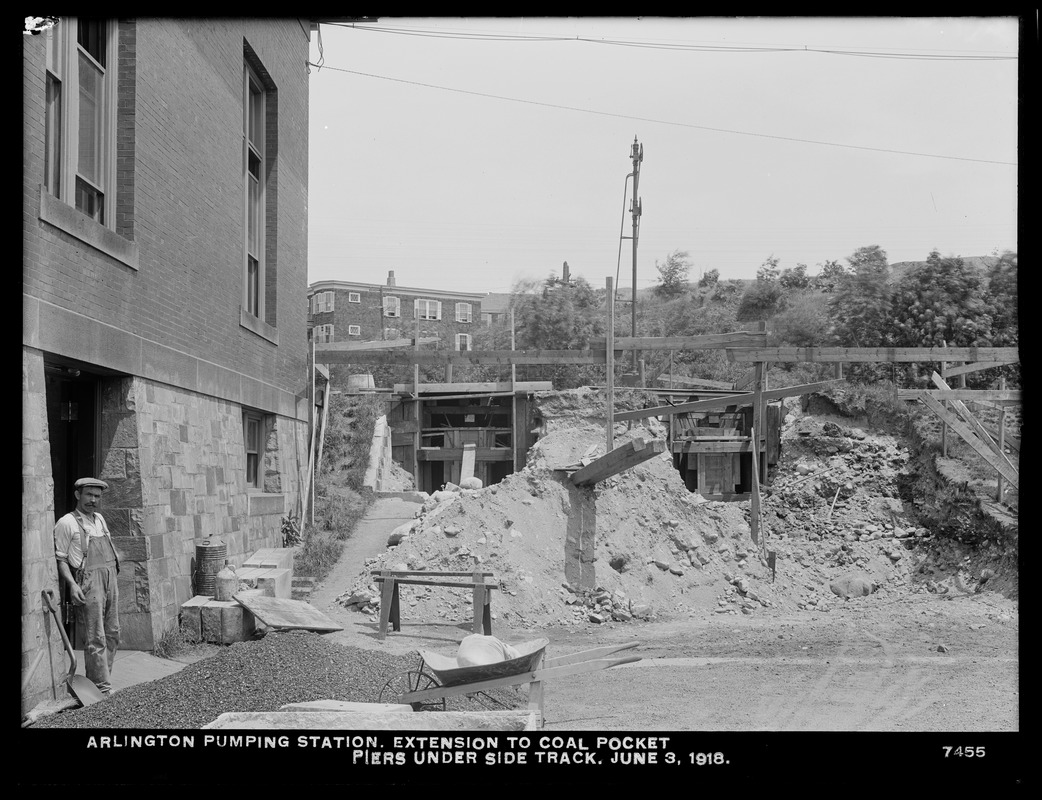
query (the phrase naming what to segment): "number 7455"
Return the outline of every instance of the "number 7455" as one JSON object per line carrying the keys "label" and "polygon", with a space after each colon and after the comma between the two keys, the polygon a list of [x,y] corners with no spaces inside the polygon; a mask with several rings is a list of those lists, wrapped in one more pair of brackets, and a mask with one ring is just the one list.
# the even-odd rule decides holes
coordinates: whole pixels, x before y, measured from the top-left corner
{"label": "number 7455", "polygon": [[960,746],[956,747],[950,746],[944,746],[945,757],[985,757],[985,746]]}

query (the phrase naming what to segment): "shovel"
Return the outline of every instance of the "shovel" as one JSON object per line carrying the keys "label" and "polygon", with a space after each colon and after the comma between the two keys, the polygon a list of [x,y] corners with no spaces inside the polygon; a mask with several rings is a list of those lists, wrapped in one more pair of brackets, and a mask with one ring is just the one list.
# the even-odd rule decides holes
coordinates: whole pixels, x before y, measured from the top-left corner
{"label": "shovel", "polygon": [[103,701],[105,697],[95,684],[87,678],[76,674],[77,666],[77,660],[74,651],[58,615],[58,611],[53,599],[51,590],[43,590],[42,595],[45,603],[53,617],[71,661],[70,670],[66,680],[69,689],[84,707]]}

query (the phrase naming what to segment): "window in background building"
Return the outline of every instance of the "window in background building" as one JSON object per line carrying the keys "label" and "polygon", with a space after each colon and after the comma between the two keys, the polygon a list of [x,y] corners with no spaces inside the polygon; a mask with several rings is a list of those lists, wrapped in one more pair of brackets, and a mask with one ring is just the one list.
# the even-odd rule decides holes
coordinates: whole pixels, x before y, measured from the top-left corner
{"label": "window in background building", "polygon": [[360,293],[356,292],[348,292],[348,303],[360,303]]}
{"label": "window in background building", "polygon": [[360,325],[348,325],[348,332],[349,336],[360,336],[361,332]]}
{"label": "window in background building", "polygon": [[456,318],[456,322],[463,323],[470,323],[471,321],[472,307],[470,303],[455,303]]}
{"label": "window in background building", "polygon": [[455,349],[458,351],[471,351],[471,334],[456,334],[455,341],[456,339],[456,345]]}
{"label": "window in background building", "polygon": [[331,312],[334,311],[334,298],[335,296],[333,291],[319,292],[313,295],[313,313]]}
{"label": "window in background building", "polygon": [[399,338],[399,329],[395,328],[383,328],[383,340],[394,340]]}
{"label": "window in background building", "polygon": [[383,300],[384,316],[389,317],[400,317],[400,300],[398,297],[390,296],[385,296]]}
{"label": "window in background building", "polygon": [[326,324],[324,325],[319,325],[314,327],[314,341],[317,343],[329,343],[334,341],[334,325],[330,324]]}
{"label": "window in background building", "polygon": [[47,190],[55,197],[63,200],[99,223],[114,230],[115,168],[116,82],[117,26],[114,20],[78,18],[63,18],[47,32],[45,83],[46,87],[44,179]]}
{"label": "window in background building", "polygon": [[414,312],[420,319],[429,320],[441,320],[441,301],[418,299],[414,301]]}

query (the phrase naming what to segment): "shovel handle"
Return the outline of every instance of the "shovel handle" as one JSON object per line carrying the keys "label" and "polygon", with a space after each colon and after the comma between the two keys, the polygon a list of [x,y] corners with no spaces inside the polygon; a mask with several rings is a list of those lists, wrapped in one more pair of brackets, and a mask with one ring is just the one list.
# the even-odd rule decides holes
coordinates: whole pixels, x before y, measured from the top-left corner
{"label": "shovel handle", "polygon": [[55,605],[53,597],[53,590],[47,589],[42,591],[43,600],[54,618],[65,648],[69,655],[71,661],[71,665],[69,674],[74,675],[77,669],[77,661],[76,656],[63,625],[59,619],[57,607]]}

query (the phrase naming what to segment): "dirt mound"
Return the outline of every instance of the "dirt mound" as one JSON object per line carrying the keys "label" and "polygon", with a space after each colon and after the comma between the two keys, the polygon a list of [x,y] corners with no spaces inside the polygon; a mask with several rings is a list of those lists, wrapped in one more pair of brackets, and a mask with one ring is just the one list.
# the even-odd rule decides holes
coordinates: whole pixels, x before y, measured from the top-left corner
{"label": "dirt mound", "polygon": [[[918,577],[921,560],[916,551],[930,539],[930,532],[917,524],[916,507],[901,496],[913,465],[908,443],[895,433],[872,432],[866,421],[833,414],[831,407],[815,407],[817,414],[804,413],[798,400],[785,405],[781,456],[763,493],[760,542],[752,542],[748,502],[710,502],[687,490],[668,452],[597,484],[588,503],[568,480],[569,469],[605,454],[604,395],[598,390],[582,389],[540,395],[541,437],[529,453],[527,467],[497,484],[477,490],[438,491],[424,505],[400,542],[366,564],[351,590],[337,599],[344,606],[375,616],[380,594],[369,573],[376,569],[493,572],[500,587],[492,602],[494,617],[516,629],[734,614],[831,610],[839,603],[860,601],[859,593],[834,593],[831,583],[855,573],[884,600],[915,590],[936,590]],[[471,620],[473,599],[467,590],[401,586],[402,617],[418,620]],[[592,526],[595,530],[594,587],[571,585],[566,577],[569,535]],[[653,418],[639,425],[616,424],[614,446],[633,438],[665,438],[664,426]],[[974,592],[976,575],[965,575],[961,586]],[[648,402],[634,392],[631,401],[636,408]]]}

